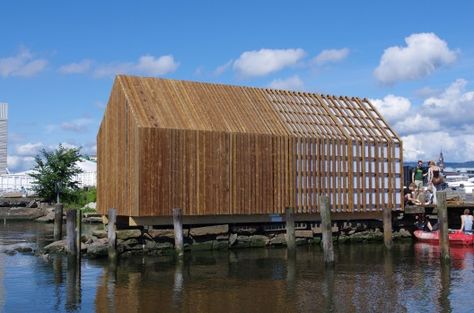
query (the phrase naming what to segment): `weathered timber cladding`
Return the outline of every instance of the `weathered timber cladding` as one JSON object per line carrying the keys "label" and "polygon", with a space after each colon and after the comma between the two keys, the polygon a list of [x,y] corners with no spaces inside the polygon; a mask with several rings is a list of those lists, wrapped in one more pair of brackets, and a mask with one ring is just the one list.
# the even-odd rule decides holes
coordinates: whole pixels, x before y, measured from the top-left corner
{"label": "weathered timber cladding", "polygon": [[119,215],[134,216],[172,216],[172,208],[182,208],[184,215],[239,215],[284,213],[286,207],[293,207],[296,213],[319,213],[319,194],[328,194],[332,211],[353,212],[381,211],[386,207],[393,209],[401,208],[402,142],[367,99],[327,96],[307,93],[126,76],[118,76],[114,84],[109,102],[98,135],[98,208],[102,213],[111,207],[117,208]]}

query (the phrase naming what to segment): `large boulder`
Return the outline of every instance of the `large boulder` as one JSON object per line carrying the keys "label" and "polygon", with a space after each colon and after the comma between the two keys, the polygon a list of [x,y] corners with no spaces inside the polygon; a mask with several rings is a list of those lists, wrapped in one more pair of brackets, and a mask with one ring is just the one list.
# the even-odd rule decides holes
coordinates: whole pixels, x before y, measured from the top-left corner
{"label": "large boulder", "polygon": [[0,213],[0,217],[5,218],[9,220],[33,220],[38,218],[44,215],[44,211],[42,209],[36,208],[18,207],[15,207],[11,208],[2,208],[1,212]]}
{"label": "large boulder", "polygon": [[191,227],[190,234],[193,237],[197,237],[214,235],[215,236],[225,234],[229,232],[229,228],[228,224],[223,224],[225,225],[219,225],[202,227],[192,228]]}
{"label": "large boulder", "polygon": [[53,223],[55,218],[55,214],[54,209],[50,208],[48,209],[46,209],[46,215],[43,216],[36,219],[37,222],[48,223]]}
{"label": "large boulder", "polygon": [[56,241],[44,247],[43,250],[45,254],[57,254],[66,253],[66,249],[67,243],[65,239],[63,240]]}
{"label": "large boulder", "polygon": [[270,245],[278,246],[281,245],[286,245],[286,237],[284,233],[282,233],[277,235],[269,241]]}
{"label": "large boulder", "polygon": [[[148,233],[153,239],[167,239],[174,240],[174,229],[150,229],[149,228]],[[187,229],[183,229],[183,237],[189,237],[189,230]]]}
{"label": "large boulder", "polygon": [[141,237],[142,233],[140,229],[129,229],[127,230],[117,230],[116,233],[116,238],[118,239],[125,240],[131,238],[137,238]]}
{"label": "large boulder", "polygon": [[254,235],[250,237],[250,247],[262,247],[266,246],[269,242],[269,238],[263,235]]}
{"label": "large boulder", "polygon": [[107,238],[108,236],[107,232],[104,230],[94,230],[92,233],[92,235],[98,238]]}
{"label": "large boulder", "polygon": [[108,244],[107,246],[108,241],[106,240],[98,240],[90,244],[87,248],[87,253],[88,257],[93,258],[103,257],[108,255]]}

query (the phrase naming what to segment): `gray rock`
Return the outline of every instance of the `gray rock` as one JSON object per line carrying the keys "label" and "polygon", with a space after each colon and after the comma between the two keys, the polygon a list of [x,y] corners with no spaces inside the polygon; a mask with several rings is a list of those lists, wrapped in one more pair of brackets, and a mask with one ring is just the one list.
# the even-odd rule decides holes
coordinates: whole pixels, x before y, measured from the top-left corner
{"label": "gray rock", "polygon": [[92,233],[92,235],[98,238],[107,238],[108,236],[107,232],[104,230],[94,230]]}
{"label": "gray rock", "polygon": [[221,250],[228,249],[229,247],[229,241],[225,240],[215,240],[217,241],[213,241],[213,249],[216,250]]}
{"label": "gray rock", "polygon": [[45,254],[58,254],[65,253],[66,251],[66,240],[58,240],[60,241],[56,241],[44,247],[43,250]]}
{"label": "gray rock", "polygon": [[38,206],[38,205],[36,201],[37,200],[33,200],[29,202],[26,206],[28,208],[37,208]]}
{"label": "gray rock", "polygon": [[[138,239],[134,238],[129,238],[131,239],[117,241],[117,246],[122,246],[125,250],[136,249],[136,246],[140,244],[139,243]],[[142,248],[141,244],[140,247],[141,248]]]}
{"label": "gray rock", "polygon": [[55,213],[53,212],[48,212],[47,214],[43,216],[36,219],[37,222],[48,223],[53,223],[55,218]]}
{"label": "gray rock", "polygon": [[172,243],[168,242],[163,242],[161,243],[157,243],[157,249],[164,250],[170,249],[174,248],[174,245]]}
{"label": "gray rock", "polygon": [[235,234],[231,234],[229,237],[229,246],[233,246],[236,242],[238,237],[238,235],[234,233]]}
{"label": "gray rock", "polygon": [[33,220],[38,218],[44,215],[44,211],[42,209],[36,208],[17,207],[13,207],[6,210],[2,210],[2,212],[1,217],[10,220]]}
{"label": "gray rock", "polygon": [[216,236],[216,240],[221,241],[228,241],[229,239],[229,234],[224,234],[226,235],[220,235]]}
{"label": "gray rock", "polygon": [[5,250],[4,253],[8,255],[12,256],[17,254],[17,251],[9,249],[7,250]]}
{"label": "gray rock", "polygon": [[89,209],[96,210],[96,202],[91,202],[87,204],[81,209]]}
{"label": "gray rock", "polygon": [[197,242],[193,242],[191,249],[193,251],[208,250],[212,250],[215,243],[214,243],[215,241],[217,245],[217,241],[213,240],[209,240],[211,241]]}
{"label": "gray rock", "polygon": [[83,223],[92,224],[99,224],[103,222],[103,221],[102,217],[94,216],[90,216],[88,217],[84,217],[82,220]]}
{"label": "gray rock", "polygon": [[33,249],[31,247],[21,246],[20,247],[16,247],[15,250],[15,251],[26,254],[33,253]]}
{"label": "gray rock", "polygon": [[239,235],[241,236],[237,236],[237,240],[236,241],[232,246],[232,248],[246,248],[250,247],[251,241],[250,237],[249,236]]}
{"label": "gray rock", "polygon": [[252,235],[254,236],[250,237],[250,247],[262,247],[266,246],[269,242],[271,240],[267,237],[263,235]]}
{"label": "gray rock", "polygon": [[346,235],[342,235],[342,233],[338,238],[338,242],[340,243],[344,243],[348,241],[349,241],[350,237]]}
{"label": "gray rock", "polygon": [[108,246],[98,241],[96,241],[87,247],[87,256],[91,258],[95,258],[104,257],[108,255]]}
{"label": "gray rock", "polygon": [[126,230],[117,230],[116,233],[116,238],[119,239],[124,240],[130,238],[139,238],[142,234],[140,229],[130,229]]}
{"label": "gray rock", "polygon": [[153,240],[147,240],[145,241],[145,245],[144,249],[147,250],[153,250],[158,249],[158,243]]}
{"label": "gray rock", "polygon": [[408,238],[412,238],[412,234],[410,232],[403,228],[402,227],[399,231],[399,232],[402,238],[403,237]]}
{"label": "gray rock", "polygon": [[295,233],[295,237],[298,238],[313,238],[313,231],[311,230],[296,230]]}
{"label": "gray rock", "polygon": [[227,223],[223,225],[208,226],[204,227],[192,228],[191,227],[190,234],[193,237],[207,236],[212,235],[218,236],[217,235],[225,234],[229,232],[229,227]]}
{"label": "gray rock", "polygon": [[277,235],[269,241],[270,245],[286,245],[286,238],[285,234],[282,233]]}
{"label": "gray rock", "polygon": [[[150,229],[149,228],[148,233],[153,239],[165,239],[174,240],[174,229]],[[188,239],[189,235],[189,229],[183,229],[183,237]]]}
{"label": "gray rock", "polygon": [[174,240],[174,229],[150,229],[149,228],[148,233],[153,239],[165,238]]}

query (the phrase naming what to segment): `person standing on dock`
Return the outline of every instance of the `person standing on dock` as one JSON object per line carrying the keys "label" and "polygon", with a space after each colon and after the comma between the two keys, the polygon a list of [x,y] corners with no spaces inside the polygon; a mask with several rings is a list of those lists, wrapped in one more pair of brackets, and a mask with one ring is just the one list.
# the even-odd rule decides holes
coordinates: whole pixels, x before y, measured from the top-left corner
{"label": "person standing on dock", "polygon": [[437,190],[440,190],[441,186],[443,182],[443,179],[440,172],[440,168],[438,167],[434,161],[429,161],[428,178],[428,185],[433,193],[433,204],[435,205],[437,204],[437,200],[436,195]]}
{"label": "person standing on dock", "polygon": [[461,225],[460,232],[471,233],[472,233],[473,229],[472,230],[473,222],[473,216],[469,213],[471,213],[469,209],[465,209],[463,215],[461,215]]}
{"label": "person standing on dock", "polygon": [[418,160],[417,166],[412,172],[412,183],[414,183],[417,187],[418,189],[422,189],[423,187],[423,179],[426,175],[427,177],[427,173],[423,168],[423,162],[422,160]]}

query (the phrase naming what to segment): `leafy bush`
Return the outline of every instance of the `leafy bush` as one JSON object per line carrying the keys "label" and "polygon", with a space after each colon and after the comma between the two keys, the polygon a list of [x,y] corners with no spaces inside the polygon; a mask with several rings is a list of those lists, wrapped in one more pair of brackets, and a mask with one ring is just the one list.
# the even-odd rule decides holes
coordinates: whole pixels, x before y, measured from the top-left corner
{"label": "leafy bush", "polygon": [[54,200],[59,201],[59,195],[63,202],[67,202],[74,198],[74,194],[78,189],[78,182],[74,180],[74,177],[83,171],[75,164],[80,160],[80,148],[66,148],[60,144],[56,150],[49,151],[43,148],[35,158],[36,165],[33,167],[33,172],[29,174],[34,179],[32,188],[37,195],[50,202]]}
{"label": "leafy bush", "polygon": [[[86,188],[77,190],[72,193],[69,201],[65,203],[65,207],[69,209],[79,209],[83,208],[86,204],[93,202],[96,202],[96,194],[97,192],[95,187],[88,187]],[[86,208],[82,209],[83,213],[87,213],[96,212],[96,209]]]}

